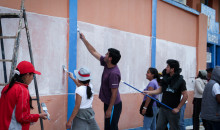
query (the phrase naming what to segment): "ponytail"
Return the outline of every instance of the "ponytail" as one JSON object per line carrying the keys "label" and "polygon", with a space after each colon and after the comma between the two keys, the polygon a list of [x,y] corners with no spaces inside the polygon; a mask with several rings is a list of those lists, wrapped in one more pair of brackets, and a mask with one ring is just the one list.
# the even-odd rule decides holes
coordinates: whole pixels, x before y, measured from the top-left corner
{"label": "ponytail", "polygon": [[[9,84],[9,86],[5,92],[3,93],[5,94],[12,88],[15,82],[25,83],[24,82],[22,79],[22,77],[26,74],[19,74],[15,73],[11,80]],[[29,102],[30,104],[30,108],[33,109],[34,109],[32,105],[32,99],[30,95],[29,99],[30,98]],[[17,68],[15,69],[19,71]]]}
{"label": "ponytail", "polygon": [[32,105],[32,97],[30,95],[29,99],[30,98],[29,102],[30,106],[31,109],[35,109],[34,108]]}
{"label": "ponytail", "polygon": [[92,91],[90,86],[87,86],[87,99],[90,99],[92,95]]}
{"label": "ponytail", "polygon": [[161,77],[158,73],[157,69],[155,68],[150,67],[149,69],[150,73],[154,75],[153,79],[154,78],[155,80],[155,77],[157,81],[159,84],[161,79],[159,78]]}
{"label": "ponytail", "polygon": [[[90,86],[87,86],[87,90],[86,91],[87,95],[87,99],[90,99],[91,98],[93,94]],[[90,80],[85,80],[87,81],[79,81],[84,84],[84,85],[90,82]]]}
{"label": "ponytail", "polygon": [[161,75],[157,74],[158,75],[154,77],[156,78],[158,83],[160,83],[161,79]]}
{"label": "ponytail", "polygon": [[[9,85],[8,89],[3,93],[7,93],[13,86],[15,82],[25,83],[24,82],[22,79],[22,77],[24,74],[19,75],[16,73],[15,73],[10,82]],[[16,70],[18,70],[17,68]]]}

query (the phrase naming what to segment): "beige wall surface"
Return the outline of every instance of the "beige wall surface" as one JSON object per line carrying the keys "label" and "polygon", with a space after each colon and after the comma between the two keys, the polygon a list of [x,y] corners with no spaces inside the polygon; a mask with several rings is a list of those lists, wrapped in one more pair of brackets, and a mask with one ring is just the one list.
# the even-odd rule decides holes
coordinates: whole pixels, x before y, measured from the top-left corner
{"label": "beige wall surface", "polygon": [[[40,14],[52,16],[68,18],[69,16],[69,0],[24,0],[25,2],[25,7],[26,11],[35,13]],[[6,7],[14,9],[20,9],[21,4],[21,0],[1,0],[0,2],[0,6]]]}
{"label": "beige wall surface", "polygon": [[197,22],[197,16],[193,14],[183,10],[168,3],[162,1],[158,1],[157,9],[157,38],[166,40],[181,44],[195,47],[196,46],[197,30],[198,23]]}
{"label": "beige wall surface", "polygon": [[151,0],[79,0],[78,3],[78,20],[81,21],[94,24],[111,28],[117,29],[128,32],[140,34],[150,36],[151,32],[151,23],[152,5]]}
{"label": "beige wall surface", "polygon": [[[67,95],[53,95],[49,96],[41,96],[40,98],[40,102],[44,102],[46,104],[48,111],[50,115],[50,120],[43,120],[44,130],[64,130],[66,129],[67,113],[67,107],[66,109],[67,103]],[[30,126],[30,130],[40,130],[40,120],[38,120],[38,122]],[[31,113],[35,114],[38,113],[38,110],[36,101],[33,101],[34,109],[35,110],[31,110]],[[43,112],[42,108],[41,111]]]}

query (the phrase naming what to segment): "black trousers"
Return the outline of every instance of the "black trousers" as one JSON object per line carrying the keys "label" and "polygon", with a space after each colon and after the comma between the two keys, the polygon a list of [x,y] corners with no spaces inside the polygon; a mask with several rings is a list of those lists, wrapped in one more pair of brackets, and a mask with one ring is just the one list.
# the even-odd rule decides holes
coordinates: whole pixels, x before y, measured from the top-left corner
{"label": "black trousers", "polygon": [[[118,124],[120,116],[122,109],[122,102],[119,103],[114,105],[114,107],[112,119],[111,124],[110,123],[110,118],[105,118],[105,130],[118,130]],[[104,114],[105,114],[107,110],[109,105],[105,104],[104,105]]]}
{"label": "black trousers", "polygon": [[205,130],[220,130],[220,122],[211,121],[203,119],[202,119],[204,127],[205,127]]}
{"label": "black trousers", "polygon": [[193,101],[193,130],[199,130],[199,127],[200,123],[199,118],[201,110],[201,108],[202,98],[194,98]]}

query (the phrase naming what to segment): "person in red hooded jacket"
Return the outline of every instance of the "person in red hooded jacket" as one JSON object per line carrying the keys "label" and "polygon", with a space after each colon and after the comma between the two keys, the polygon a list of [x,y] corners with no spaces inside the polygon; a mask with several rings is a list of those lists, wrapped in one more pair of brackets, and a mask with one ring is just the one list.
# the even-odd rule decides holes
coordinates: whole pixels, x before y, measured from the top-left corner
{"label": "person in red hooded jacket", "polygon": [[46,119],[47,118],[47,114],[43,113],[39,114],[30,114],[30,109],[33,109],[32,105],[32,101],[31,97],[29,93],[28,86],[31,82],[33,79],[33,75],[36,74],[40,75],[41,73],[35,70],[34,66],[29,62],[27,61],[21,61],[17,66],[16,70],[14,71],[14,75],[11,80],[9,84],[4,87],[1,93],[0,104],[0,130],[29,130],[30,124],[30,123],[35,122],[37,122],[38,118]]}

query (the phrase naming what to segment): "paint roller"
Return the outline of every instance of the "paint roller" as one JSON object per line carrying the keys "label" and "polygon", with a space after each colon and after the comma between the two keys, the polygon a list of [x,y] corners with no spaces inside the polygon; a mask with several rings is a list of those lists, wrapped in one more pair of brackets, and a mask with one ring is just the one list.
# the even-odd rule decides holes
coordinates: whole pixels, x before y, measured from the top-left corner
{"label": "paint roller", "polygon": [[50,115],[47,110],[48,110],[45,103],[41,103],[41,105],[43,109],[43,110],[47,115],[47,119],[50,120]]}
{"label": "paint roller", "polygon": [[80,33],[79,26],[77,24],[77,33],[78,31],[80,35]]}
{"label": "paint roller", "polygon": [[150,98],[164,106],[171,110],[172,110],[174,109],[161,102],[156,99],[155,98],[148,95],[134,87],[127,83],[121,80],[121,82],[130,87],[141,93]]}
{"label": "paint roller", "polygon": [[[69,74],[71,73],[66,69],[65,65],[62,65],[63,70]],[[63,93],[66,94],[70,94],[74,95],[74,93]]]}
{"label": "paint roller", "polygon": [[[65,66],[66,65],[62,65],[63,70],[69,74],[72,72],[69,72]],[[73,75],[75,78],[74,72]]]}
{"label": "paint roller", "polygon": [[63,70],[69,74],[70,72],[66,69],[65,65],[62,65]]}

